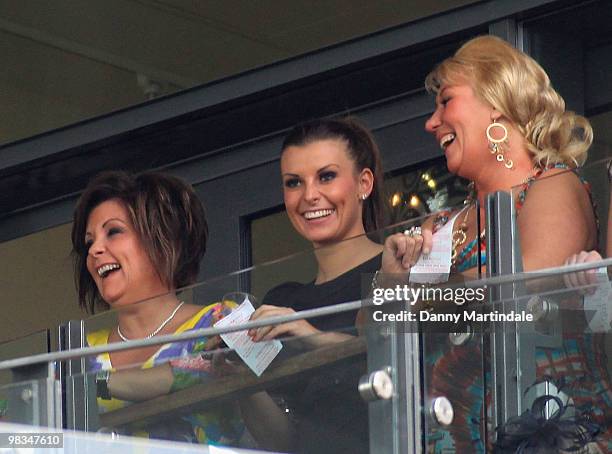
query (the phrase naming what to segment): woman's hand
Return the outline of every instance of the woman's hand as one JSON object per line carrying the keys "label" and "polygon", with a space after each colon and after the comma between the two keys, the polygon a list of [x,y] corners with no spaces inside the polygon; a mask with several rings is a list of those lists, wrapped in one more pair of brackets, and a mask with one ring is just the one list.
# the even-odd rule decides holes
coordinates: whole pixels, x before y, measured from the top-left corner
{"label": "woman's hand", "polygon": [[383,250],[381,273],[400,274],[406,273],[417,261],[422,254],[430,254],[433,243],[433,235],[431,230],[427,228],[423,228],[420,234],[409,235],[410,229],[403,233],[398,233],[390,236],[386,239]]}
{"label": "woman's hand", "polygon": [[[588,270],[564,274],[563,279],[566,287],[571,288],[590,286],[597,284],[596,268]],[[581,251],[580,253],[571,255],[565,262],[565,265],[571,265],[590,262],[596,262],[602,260],[602,256],[596,251]],[[595,289],[591,287],[585,290],[585,293],[594,293]]]}
{"label": "woman's hand", "polygon": [[[340,332],[323,332],[316,328],[303,318],[292,322],[258,328],[249,330],[248,334],[254,342],[271,340],[280,336],[287,335],[297,337],[301,345],[308,348],[317,348],[332,344],[344,342],[353,338],[354,336]],[[266,318],[290,315],[296,313],[293,309],[285,307],[266,305],[262,305],[251,315],[251,321],[256,320],[262,320]]]}
{"label": "woman's hand", "polygon": [[[289,335],[299,337],[304,337],[322,333],[305,320],[302,319],[291,322],[285,323],[278,325],[267,326],[249,330],[248,334],[254,342],[271,340],[282,335]],[[261,320],[266,318],[290,315],[296,313],[293,309],[285,307],[268,305],[262,305],[251,315],[251,321],[257,320]]]}

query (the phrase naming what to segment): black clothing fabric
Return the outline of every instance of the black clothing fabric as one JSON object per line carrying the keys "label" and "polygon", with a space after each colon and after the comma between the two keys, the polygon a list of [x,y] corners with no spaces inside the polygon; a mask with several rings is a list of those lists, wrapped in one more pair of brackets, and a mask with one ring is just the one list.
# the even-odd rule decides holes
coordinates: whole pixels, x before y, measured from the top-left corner
{"label": "black clothing fabric", "polygon": [[[335,279],[316,286],[314,282],[303,284],[295,282],[289,282],[279,285],[268,292],[264,298],[263,304],[278,306],[289,307],[296,311],[300,311],[333,305],[358,300],[362,298],[362,276],[369,287],[363,290],[368,291],[372,276],[381,266],[382,253],[339,276]],[[343,330],[347,328],[355,327],[355,322],[357,311],[351,311],[310,319],[308,320],[313,326],[322,331]]]}
{"label": "black clothing fabric", "polygon": [[[358,383],[361,376],[367,372],[366,355],[360,355],[325,367],[297,382],[284,386],[278,390],[297,424],[298,450],[299,454],[327,454],[338,453],[367,454],[369,450],[368,407],[358,394]],[[291,282],[283,284],[269,291],[263,300],[264,304],[288,307],[298,311],[327,306],[357,300],[362,297],[362,281],[369,283],[373,273],[380,268],[382,255],[378,255],[332,280],[320,285]],[[346,328],[352,328],[355,335],[356,310],[342,313],[310,319],[310,323],[321,331],[339,331],[350,333]]]}

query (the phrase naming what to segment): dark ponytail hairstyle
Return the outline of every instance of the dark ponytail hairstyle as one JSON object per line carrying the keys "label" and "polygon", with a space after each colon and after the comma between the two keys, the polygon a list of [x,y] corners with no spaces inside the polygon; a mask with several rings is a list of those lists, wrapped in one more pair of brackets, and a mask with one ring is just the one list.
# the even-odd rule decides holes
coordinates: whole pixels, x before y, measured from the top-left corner
{"label": "dark ponytail hairstyle", "polygon": [[316,119],[299,124],[292,129],[284,139],[281,153],[291,146],[300,147],[320,140],[339,140],[346,144],[348,154],[355,164],[357,171],[360,172],[364,169],[370,169],[374,177],[372,192],[364,202],[362,217],[364,227],[366,232],[373,232],[383,226],[383,181],[382,164],[379,149],[370,131],[352,116],[339,119]]}

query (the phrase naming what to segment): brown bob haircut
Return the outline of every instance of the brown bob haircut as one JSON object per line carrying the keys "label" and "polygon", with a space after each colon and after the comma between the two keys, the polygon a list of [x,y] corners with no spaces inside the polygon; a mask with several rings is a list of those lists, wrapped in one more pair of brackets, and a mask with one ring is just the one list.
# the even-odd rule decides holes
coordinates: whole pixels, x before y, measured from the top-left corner
{"label": "brown bob haircut", "polygon": [[88,184],[78,201],[75,210],[71,237],[72,241],[76,288],[78,293],[79,305],[90,313],[94,313],[96,305],[108,307],[101,297],[94,281],[87,269],[88,248],[85,241],[87,224],[91,211],[102,203],[111,199],[120,201],[126,208],[132,225],[139,236],[143,246],[163,283],[172,289],[177,289],[194,283],[197,277],[201,260],[205,252],[208,235],[208,228],[204,207],[192,187],[178,178],[160,172],[148,172],[134,175],[121,171],[108,171],[99,174]]}

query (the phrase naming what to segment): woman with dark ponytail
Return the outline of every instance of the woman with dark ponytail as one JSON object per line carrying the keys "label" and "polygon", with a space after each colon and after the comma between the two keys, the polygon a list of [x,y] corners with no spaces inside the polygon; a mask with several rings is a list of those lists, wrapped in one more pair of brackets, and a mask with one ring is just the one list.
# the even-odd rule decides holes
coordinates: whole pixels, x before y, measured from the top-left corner
{"label": "woman with dark ponytail", "polygon": [[[315,120],[295,126],[284,140],[281,157],[281,168],[285,205],[288,217],[296,231],[313,244],[318,270],[315,279],[308,284],[286,283],[268,292],[261,307],[253,315],[253,320],[360,299],[361,275],[374,272],[380,268],[382,246],[369,238],[364,233],[376,231],[382,225],[382,169],[379,151],[370,132],[353,118]],[[325,345],[331,342],[346,340],[346,336],[325,332],[355,326],[357,311],[307,320],[302,320],[273,327],[266,327],[250,332],[255,341],[266,340],[282,335],[307,336],[314,345]]]}
{"label": "woman with dark ponytail", "polygon": [[[370,276],[381,267],[382,246],[365,235],[382,227],[382,167],[378,148],[370,132],[353,118],[340,119],[320,119],[297,125],[285,138],[282,149],[281,165],[284,199],[287,214],[297,232],[312,243],[318,267],[316,277],[307,284],[287,282],[269,291],[260,307],[253,314],[252,319],[262,319],[361,299],[361,276]],[[364,357],[356,357],[338,367],[328,367],[303,382],[285,388],[282,393],[286,409],[296,422],[296,446],[299,453],[369,453],[367,407],[357,392],[359,377],[366,372]],[[350,340],[355,334],[357,310],[251,330],[250,335],[256,342],[282,336],[297,336],[305,348],[315,348]]]}

